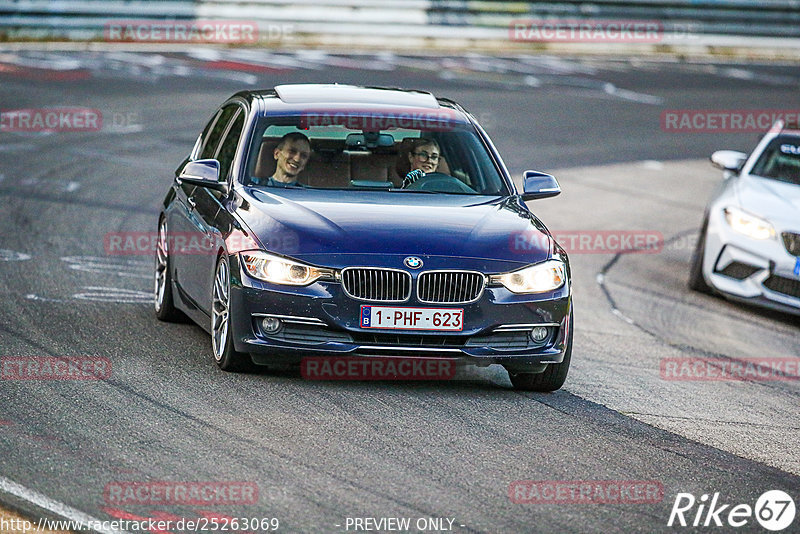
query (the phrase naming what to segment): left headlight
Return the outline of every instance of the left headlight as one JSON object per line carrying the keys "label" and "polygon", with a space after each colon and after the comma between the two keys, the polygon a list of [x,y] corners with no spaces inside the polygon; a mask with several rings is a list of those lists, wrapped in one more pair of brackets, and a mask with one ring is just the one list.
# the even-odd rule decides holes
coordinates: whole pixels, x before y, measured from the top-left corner
{"label": "left headlight", "polygon": [[265,281],[276,284],[284,285],[303,286],[308,285],[321,278],[335,278],[335,271],[331,269],[319,268],[260,251],[240,252],[242,263],[250,276]]}
{"label": "left headlight", "polygon": [[558,289],[566,283],[566,266],[561,260],[549,260],[544,262],[507,273],[490,276],[490,283],[500,283],[514,293],[542,293]]}
{"label": "left headlight", "polygon": [[734,207],[725,207],[724,212],[727,221],[731,228],[737,232],[752,238],[762,240],[774,238],[776,234],[773,226],[767,221]]}

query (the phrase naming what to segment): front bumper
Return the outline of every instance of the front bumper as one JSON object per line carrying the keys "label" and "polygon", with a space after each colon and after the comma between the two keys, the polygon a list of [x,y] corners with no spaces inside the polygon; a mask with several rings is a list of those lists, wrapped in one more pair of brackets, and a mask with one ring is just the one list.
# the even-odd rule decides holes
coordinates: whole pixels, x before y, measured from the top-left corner
{"label": "front bumper", "polygon": [[734,300],[789,313],[800,315],[800,274],[798,270],[800,259],[788,253],[779,239],[755,240],[734,232],[721,217],[714,225],[710,225],[706,240],[703,267],[704,276],[709,285],[722,294]]}
{"label": "front bumper", "polygon": [[[478,301],[466,304],[429,305],[412,299],[396,305],[403,307],[459,308],[464,310],[463,330],[459,332],[430,332],[406,330],[363,329],[360,325],[360,305],[370,303],[348,298],[339,282],[319,281],[306,287],[275,286],[242,276],[232,282],[230,310],[234,344],[237,351],[251,354],[255,363],[266,364],[298,360],[308,356],[374,356],[416,358],[440,357],[477,365],[501,364],[516,367],[534,366],[562,362],[566,349],[571,298],[569,285],[545,295],[515,295],[503,287],[487,286]],[[265,316],[277,317],[283,321],[283,329],[269,336],[260,325]],[[548,328],[549,336],[541,344],[531,341],[529,333],[537,324]]]}

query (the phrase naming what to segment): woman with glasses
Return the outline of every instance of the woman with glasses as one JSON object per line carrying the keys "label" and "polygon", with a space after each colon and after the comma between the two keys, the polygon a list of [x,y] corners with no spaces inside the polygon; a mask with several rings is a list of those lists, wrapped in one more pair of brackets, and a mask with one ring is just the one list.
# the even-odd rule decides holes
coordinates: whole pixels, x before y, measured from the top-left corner
{"label": "woman with glasses", "polygon": [[438,144],[435,140],[428,138],[420,138],[415,140],[408,155],[410,166],[410,171],[405,177],[403,183],[403,188],[407,187],[426,174],[437,172],[440,158],[440,148]]}

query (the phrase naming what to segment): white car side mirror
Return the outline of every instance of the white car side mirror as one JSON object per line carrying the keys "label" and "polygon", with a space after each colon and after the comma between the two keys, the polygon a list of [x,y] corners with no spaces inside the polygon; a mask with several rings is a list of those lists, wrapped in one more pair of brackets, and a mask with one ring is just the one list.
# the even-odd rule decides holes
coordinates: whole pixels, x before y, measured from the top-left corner
{"label": "white car side mirror", "polygon": [[738,174],[742,165],[747,160],[747,154],[738,151],[728,150],[720,150],[713,153],[710,158],[712,165],[720,169]]}

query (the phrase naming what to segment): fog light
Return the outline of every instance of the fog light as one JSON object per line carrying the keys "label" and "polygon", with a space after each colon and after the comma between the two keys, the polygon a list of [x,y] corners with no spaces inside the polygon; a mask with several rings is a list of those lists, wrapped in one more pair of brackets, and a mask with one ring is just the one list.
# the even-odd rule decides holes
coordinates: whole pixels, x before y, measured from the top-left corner
{"label": "fog light", "polygon": [[532,329],[530,336],[533,341],[537,343],[541,343],[548,337],[549,333],[548,328],[539,326]]}
{"label": "fog light", "polygon": [[266,317],[261,321],[262,328],[266,334],[276,334],[282,327],[282,322],[280,319],[273,317]]}

